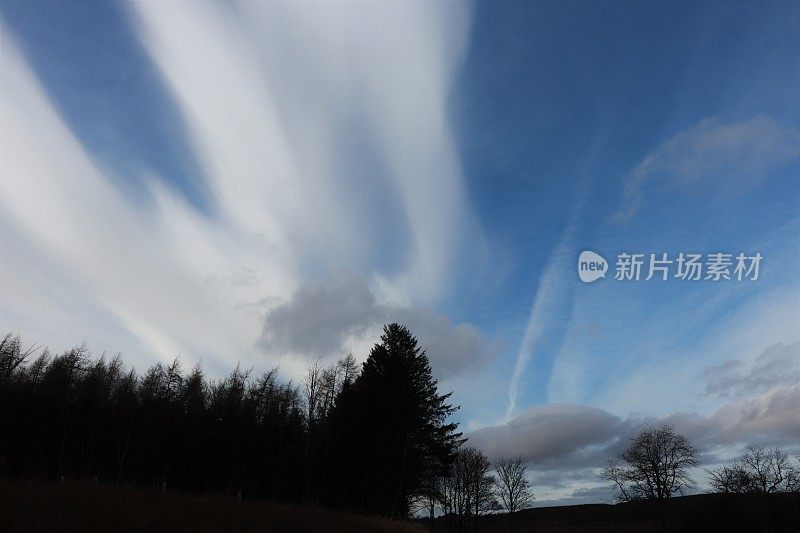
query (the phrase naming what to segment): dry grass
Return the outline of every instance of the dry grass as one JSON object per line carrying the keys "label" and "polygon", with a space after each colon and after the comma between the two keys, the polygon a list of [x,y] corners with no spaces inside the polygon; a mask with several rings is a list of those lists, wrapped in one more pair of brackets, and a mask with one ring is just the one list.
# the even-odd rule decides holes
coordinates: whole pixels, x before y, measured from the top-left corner
{"label": "dry grass", "polygon": [[221,495],[196,495],[74,482],[67,482],[63,485],[38,481],[18,481],[0,480],[0,531],[146,531],[150,532],[169,531],[270,531],[293,532],[318,531],[345,532],[376,531],[403,533],[420,532],[420,528],[409,523],[393,521],[381,518],[350,515],[321,508],[296,506],[270,502],[243,500]]}

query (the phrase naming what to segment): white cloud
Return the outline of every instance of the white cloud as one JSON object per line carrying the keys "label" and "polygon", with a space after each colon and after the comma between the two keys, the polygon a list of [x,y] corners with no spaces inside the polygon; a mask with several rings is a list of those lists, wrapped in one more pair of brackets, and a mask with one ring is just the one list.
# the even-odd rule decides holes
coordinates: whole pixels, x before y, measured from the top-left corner
{"label": "white cloud", "polygon": [[[196,267],[208,258],[202,251],[190,259],[185,228],[179,224],[165,225],[165,219],[185,220],[192,215],[187,208],[170,210],[163,201],[151,210],[142,209],[128,203],[103,175],[51,106],[43,90],[4,30],[3,35],[3,69],[15,75],[3,75],[2,140],[5,167],[0,189],[6,217],[14,223],[7,229],[23,233],[13,237],[21,241],[32,239],[40,254],[53,263],[64,266],[58,269],[70,281],[60,290],[68,290],[80,299],[73,310],[78,310],[85,301],[98,303],[161,358],[189,352],[199,357],[207,354],[248,349],[247,334],[248,322],[231,310],[230,294],[205,285],[205,275],[242,257],[232,257],[224,245],[229,235],[201,227],[195,234],[206,246],[217,249],[217,261],[209,261],[204,272]],[[99,325],[83,321],[73,334],[91,339],[92,332]],[[46,314],[31,312],[28,318],[42,322],[50,319]],[[192,222],[200,224],[205,222],[199,217]]]}
{"label": "white cloud", "polygon": [[[682,338],[678,333],[696,326],[697,315],[675,313],[673,307],[665,306],[658,312],[649,314],[648,322],[614,344],[603,344],[602,348],[592,347],[598,341],[590,338],[574,345],[566,346],[558,358],[589,369],[594,365],[604,365],[605,373],[602,380],[586,384],[593,376],[589,375],[582,385],[584,391],[579,400],[616,412],[629,412],[633,410],[659,415],[680,410],[696,411],[706,415],[721,405],[723,399],[706,395],[709,379],[708,366],[722,364],[733,356],[747,362],[775,343],[796,344],[799,339],[796,285],[791,281],[787,284],[778,283],[772,291],[764,287],[750,297],[735,302],[723,301],[715,303],[714,318],[705,320],[700,334],[689,334]],[[623,308],[629,304],[620,297],[604,307],[581,301],[577,305],[585,309],[593,309],[601,316],[614,304]],[[629,327],[627,315],[622,315],[615,321],[603,321],[608,329]],[[690,305],[701,298],[698,294],[680,305]],[[550,401],[560,399],[555,386]],[[680,394],[676,394],[675,383],[680,383]]]}
{"label": "white cloud", "polygon": [[[800,341],[800,309],[797,304],[798,284],[795,265],[800,258],[796,238],[799,223],[795,220],[771,232],[746,239],[745,249],[762,251],[768,265],[757,283],[733,283],[723,286],[704,284],[689,286],[671,282],[667,285],[647,283],[622,284],[613,282],[576,289],[563,344],[555,360],[547,388],[548,401],[590,404],[615,412],[627,413],[633,410],[660,416],[680,410],[693,411],[707,415],[720,406],[722,398],[706,394],[709,366],[722,364],[732,358],[742,361],[742,370],[749,369],[755,359],[770,346],[777,344],[791,346]],[[675,383],[680,383],[681,393],[675,394]]]}
{"label": "white cloud", "polygon": [[669,422],[674,423],[696,442],[708,449],[752,442],[781,446],[796,446],[800,441],[800,383],[786,387],[773,389],[763,394],[749,398],[741,398],[732,400],[707,417],[679,413],[665,418]]}
{"label": "white cloud", "polygon": [[[370,257],[370,229],[397,232],[408,244],[403,264],[392,280],[421,300],[437,296],[446,284],[453,253],[469,238],[478,244],[481,237],[464,233],[465,227],[474,228],[451,135],[446,121],[446,99],[469,29],[469,8],[457,5],[396,4],[377,6],[346,4],[287,5],[245,2],[237,4],[132,4],[144,44],[167,81],[189,127],[195,150],[209,172],[220,210],[250,233],[263,233],[271,244],[294,249],[298,261],[338,261],[346,263]],[[366,153],[341,154],[342,133],[371,142],[363,148],[377,151],[377,163],[371,174],[354,179],[352,163],[342,157],[366,157]],[[400,204],[399,215],[391,219],[392,207],[377,210],[373,204],[381,201]]]}
{"label": "white cloud", "polygon": [[[611,369],[612,380],[599,396],[583,393],[583,401],[593,404],[560,403],[551,396],[551,403],[532,407],[501,424],[468,432],[469,443],[480,447],[493,459],[523,455],[528,462],[541,494],[562,504],[583,502],[585,495],[579,490],[598,482],[597,471],[604,461],[619,454],[631,437],[643,426],[664,423],[672,424],[701,450],[701,462],[713,467],[723,457],[735,455],[747,442],[782,447],[793,452],[800,442],[800,384],[797,377],[798,365],[796,319],[796,298],[788,297],[785,301],[768,292],[756,302],[747,302],[741,311],[695,347],[696,351],[654,365],[651,360],[625,374]],[[560,358],[569,353],[587,351],[577,360],[567,359],[574,368],[581,368],[586,360],[599,359],[595,364],[608,364],[597,355],[580,344],[566,347]],[[589,347],[604,333],[595,331],[585,335]],[[779,339],[749,356],[750,351],[762,346],[765,338]],[[696,480],[703,486],[706,474],[698,470]],[[734,359],[719,356],[739,352],[742,357]],[[578,320],[573,330],[586,323]],[[640,411],[631,413],[631,406],[637,406]],[[713,346],[714,352],[706,351],[706,346]],[[734,324],[748,324],[747,329]]]}
{"label": "white cloud", "polygon": [[[3,301],[3,325],[60,347],[85,340],[95,349],[145,350],[161,358],[201,358],[217,372],[241,360],[245,365],[270,366],[279,363],[286,377],[297,377],[311,354],[264,354],[258,344],[266,312],[309,282],[346,270],[383,280],[385,292],[416,305],[434,308],[448,288],[447,272],[469,242],[480,249],[482,239],[469,206],[446,114],[447,97],[469,34],[470,8],[457,4],[398,4],[385,10],[343,5],[314,8],[298,5],[132,3],[129,8],[139,36],[163,77],[185,122],[192,148],[210,192],[209,212],[199,212],[156,176],[145,176],[147,197],[134,200],[119,193],[108,170],[97,165],[61,117],[4,27],[2,49],[2,144],[4,170],[0,186],[5,240],[28,243],[26,257],[56,266],[28,265],[22,254],[3,263],[2,282],[15,284]],[[342,146],[343,132],[354,129],[374,143],[359,151],[365,161],[354,175],[355,151]],[[59,275],[59,285],[27,283],[35,271],[40,276]],[[46,322],[72,312],[70,327],[57,331]],[[67,307],[55,315],[39,311],[42,300]],[[58,338],[41,338],[42,331]]]}

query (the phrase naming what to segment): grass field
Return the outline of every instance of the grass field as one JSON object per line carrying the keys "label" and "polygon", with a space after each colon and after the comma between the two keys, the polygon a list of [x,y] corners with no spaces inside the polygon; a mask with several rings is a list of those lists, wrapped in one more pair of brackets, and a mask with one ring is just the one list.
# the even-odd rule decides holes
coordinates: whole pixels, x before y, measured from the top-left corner
{"label": "grass field", "polygon": [[[516,513],[512,524],[507,514],[482,517],[478,524],[478,531],[488,533],[512,531],[516,533],[529,531],[538,533],[563,532],[577,533],[584,532],[710,532],[800,532],[800,493],[773,494],[770,498],[757,495],[701,494],[674,498],[667,502],[660,513],[658,508],[647,502],[636,502],[613,505],[601,504],[533,508]],[[433,531],[439,532],[460,530],[452,517],[440,517],[435,520]],[[460,529],[474,531],[474,523],[468,520]],[[430,523],[424,520],[419,523],[430,530]]]}
{"label": "grass field", "polygon": [[38,481],[18,481],[0,480],[0,531],[50,532],[57,531],[144,531],[151,532],[174,531],[259,531],[300,532],[315,531],[352,532],[369,531],[399,533],[421,532],[425,530],[409,523],[346,514],[321,508],[293,506],[270,502],[245,500],[239,501],[234,497],[219,495],[197,495],[133,488],[111,486],[89,483],[67,482],[63,485]]}
{"label": "grass field", "polygon": [[[194,531],[358,532],[365,531],[406,533],[431,531],[428,520],[404,522],[348,514],[321,508],[235,498],[227,495],[201,495],[70,481],[63,484],[33,480],[0,480],[0,531],[50,532],[55,531]],[[727,531],[800,531],[800,493],[774,495],[769,500],[755,496],[707,494],[675,498],[664,507],[663,526],[656,508],[643,502],[617,505],[597,504],[527,509],[516,514],[513,520],[513,532],[570,532]],[[507,514],[481,517],[477,531],[496,532],[512,531],[512,524]],[[434,523],[433,531],[474,531],[475,524],[471,520],[460,523],[452,517],[438,517]]]}

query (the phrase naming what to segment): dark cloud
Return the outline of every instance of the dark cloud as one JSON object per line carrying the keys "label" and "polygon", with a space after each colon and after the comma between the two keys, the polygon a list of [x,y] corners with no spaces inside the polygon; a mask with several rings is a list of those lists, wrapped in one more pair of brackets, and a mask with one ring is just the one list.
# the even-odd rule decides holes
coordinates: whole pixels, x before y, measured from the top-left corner
{"label": "dark cloud", "polygon": [[435,373],[442,378],[455,377],[481,368],[495,357],[499,351],[488,344],[482,333],[475,327],[467,323],[454,324],[446,317],[429,310],[416,308],[401,308],[388,313],[386,322],[398,322],[409,328],[416,336],[430,358]]}
{"label": "dark cloud", "polygon": [[800,384],[793,387],[772,391],[756,398],[731,401],[709,416],[686,413],[677,413],[664,417],[628,417],[623,419],[599,408],[568,404],[549,404],[535,407],[504,424],[480,429],[468,435],[470,443],[482,448],[492,460],[521,455],[531,464],[540,469],[565,468],[575,469],[597,467],[606,459],[617,455],[632,436],[644,426],[665,423],[673,425],[701,450],[756,441],[772,445],[795,445],[800,442]]}
{"label": "dark cloud", "polygon": [[289,300],[273,308],[267,315],[261,338],[262,345],[270,351],[296,353],[313,357],[343,354],[347,340],[355,336],[362,336],[388,322],[400,322],[412,331],[428,354],[435,374],[440,379],[456,377],[480,367],[491,359],[496,351],[491,349],[482,333],[475,327],[466,323],[454,324],[446,317],[428,309],[413,307],[395,307],[381,303],[363,278],[354,277],[340,282],[323,285],[301,286]]}
{"label": "dark cloud", "polygon": [[[731,400],[708,417],[684,412],[662,417],[620,417],[595,407],[569,404],[549,404],[534,407],[504,424],[483,428],[468,435],[470,444],[479,447],[494,461],[502,457],[523,456],[531,469],[535,485],[552,490],[564,489],[579,484],[597,484],[597,469],[621,452],[636,433],[645,425],[672,424],[700,450],[700,463],[710,465],[720,461],[715,451],[752,442],[794,450],[800,442],[800,383],[786,388],[773,388],[757,397]],[[559,505],[601,501],[603,498],[587,499],[587,494],[577,492],[563,500],[552,500]]]}
{"label": "dark cloud", "polygon": [[361,279],[353,278],[336,284],[315,286],[308,285],[300,287],[289,300],[271,310],[267,316],[261,340],[270,350],[296,352],[313,356],[341,353],[344,341],[351,335],[363,333],[378,321],[386,310],[379,304],[367,285]]}
{"label": "dark cloud", "polygon": [[549,404],[535,407],[504,424],[481,429],[469,434],[470,443],[480,447],[493,460],[503,457],[513,457],[521,455],[529,462],[541,468],[548,468],[556,465],[576,467],[588,466],[596,457],[598,452],[606,449],[627,433],[626,422],[620,418],[599,408],[569,404]]}
{"label": "dark cloud", "polygon": [[664,423],[672,424],[711,458],[714,448],[756,442],[771,445],[797,445],[800,441],[800,343],[771,345],[749,366],[738,360],[730,360],[709,369],[710,380],[706,392],[729,400],[709,416],[680,412],[659,418],[630,416],[623,418],[596,407],[568,404],[549,404],[534,407],[503,424],[480,429],[469,435],[470,442],[483,449],[491,459],[521,455],[539,470],[596,468],[606,459],[615,456],[642,426]]}
{"label": "dark cloud", "polygon": [[733,445],[749,442],[757,442],[768,445],[797,445],[800,441],[800,383],[792,387],[776,389],[754,398],[733,400],[724,405],[709,417],[680,413],[664,418],[665,422],[674,424],[700,447],[711,448],[716,446]]}
{"label": "dark cloud", "polygon": [[557,469],[553,468],[544,470],[538,464],[531,472],[531,477],[534,484],[541,487],[546,487],[550,490],[561,490],[573,487],[578,483],[583,484],[589,480],[593,480],[597,481],[595,467],[587,468],[565,469]]}

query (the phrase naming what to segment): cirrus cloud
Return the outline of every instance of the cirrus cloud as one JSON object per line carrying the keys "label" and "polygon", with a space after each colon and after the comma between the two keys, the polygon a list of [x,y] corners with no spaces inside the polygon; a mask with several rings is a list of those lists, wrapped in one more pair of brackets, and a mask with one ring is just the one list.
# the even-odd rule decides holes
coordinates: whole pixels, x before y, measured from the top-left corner
{"label": "cirrus cloud", "polygon": [[706,118],[693,127],[677,134],[644,157],[640,163],[623,179],[622,202],[614,217],[617,221],[624,222],[635,216],[641,207],[645,188],[649,182],[659,180],[673,186],[697,186],[703,184],[724,182],[726,189],[743,190],[756,185],[766,179],[778,169],[800,156],[800,133],[795,129],[781,125],[769,116],[759,114],[747,120],[725,123],[717,118]]}
{"label": "cirrus cloud", "polygon": [[[0,185],[4,237],[26,248],[3,249],[2,284],[14,287],[3,295],[4,326],[64,348],[81,339],[102,350],[123,350],[138,366],[180,355],[191,360],[203,359],[215,374],[238,362],[255,366],[279,365],[288,378],[300,377],[308,360],[274,351],[265,355],[259,342],[266,313],[314,280],[344,270],[381,278],[413,305],[435,309],[448,290],[449,270],[467,248],[481,248],[481,233],[469,202],[447,114],[447,98],[467,45],[472,9],[458,4],[396,4],[379,8],[341,4],[309,7],[241,3],[159,4],[132,2],[126,8],[127,21],[150,61],[131,66],[130,79],[146,74],[162,83],[182,127],[174,128],[199,172],[186,179],[202,182],[209,201],[192,205],[178,183],[141,164],[143,194],[128,195],[112,165],[90,153],[71,120],[102,121],[103,117],[60,114],[57,91],[48,92],[12,30],[2,27],[2,140],[4,170]],[[125,160],[148,161],[132,144],[117,148]],[[112,84],[97,88],[111,102],[125,103]],[[474,342],[471,329],[455,325],[456,338]],[[29,280],[54,276],[56,270],[60,284],[34,284]],[[52,319],[69,314],[69,329]],[[59,308],[42,314],[41,300]]]}

